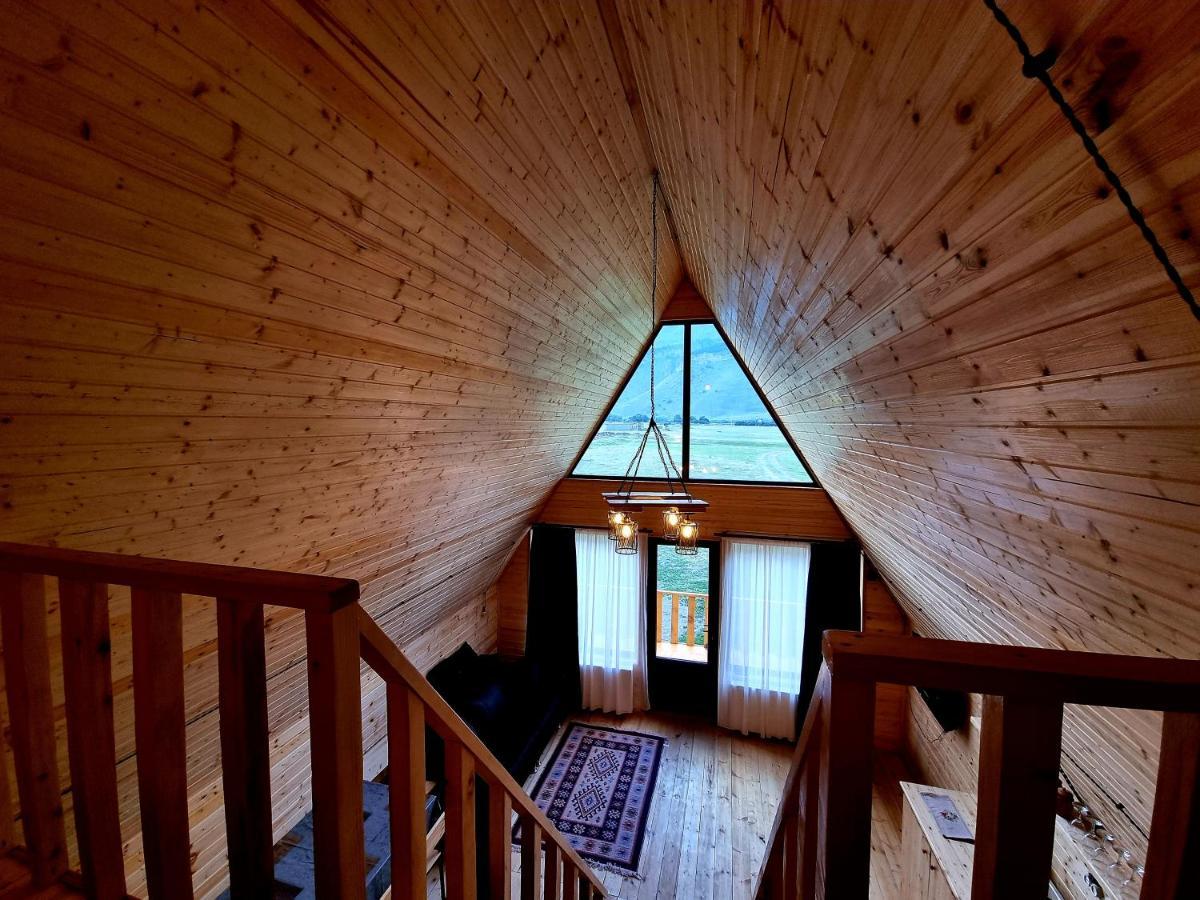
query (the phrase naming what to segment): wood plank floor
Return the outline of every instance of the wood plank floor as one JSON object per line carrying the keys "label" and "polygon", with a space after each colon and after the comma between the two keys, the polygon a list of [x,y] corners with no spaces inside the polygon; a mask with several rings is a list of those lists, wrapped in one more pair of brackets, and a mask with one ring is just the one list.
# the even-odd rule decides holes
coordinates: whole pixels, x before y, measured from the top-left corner
{"label": "wood plank floor", "polygon": [[[667,741],[643,846],[640,878],[628,877],[609,872],[599,872],[612,898],[678,898],[722,900],[751,897],[793,750],[790,744],[743,736],[694,719],[651,712],[620,717],[588,712],[570,719],[663,736]],[[901,900],[899,867],[902,800],[897,782],[907,774],[900,758],[881,754],[876,760],[876,784],[873,810],[871,900]],[[562,734],[561,728],[544,750],[537,770],[525,786],[531,789]],[[513,897],[520,896],[520,855],[513,851]],[[430,881],[430,900],[440,897],[435,871]]]}
{"label": "wood plank floor", "polygon": [[30,870],[22,855],[16,853],[0,854],[0,898],[22,898],[22,900],[68,900],[85,896],[84,894],[61,883],[56,883],[44,888],[35,888],[32,883]]}

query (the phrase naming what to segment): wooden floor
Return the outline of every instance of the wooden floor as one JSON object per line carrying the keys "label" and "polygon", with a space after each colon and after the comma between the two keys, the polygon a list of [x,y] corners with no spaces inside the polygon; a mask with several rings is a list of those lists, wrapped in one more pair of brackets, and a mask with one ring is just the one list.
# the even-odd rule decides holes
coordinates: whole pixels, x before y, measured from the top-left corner
{"label": "wooden floor", "polygon": [[39,889],[33,887],[28,867],[21,856],[11,853],[0,855],[0,898],[22,898],[22,900],[67,900],[71,898],[84,897],[82,893],[59,883]]}
{"label": "wooden floor", "polygon": [[[751,897],[793,749],[789,744],[739,735],[693,719],[649,712],[622,717],[591,713],[574,716],[571,720],[599,724],[663,736],[667,742],[648,822],[639,879],[598,870],[612,898],[678,898],[723,900]],[[905,776],[904,764],[896,757],[882,754],[876,762],[876,790],[873,810],[871,900],[901,900],[899,871],[901,803],[898,781]],[[526,789],[531,789],[561,736],[561,730],[549,743]],[[520,897],[520,856],[513,851],[513,897]],[[435,872],[430,881],[430,900],[440,897]]]}

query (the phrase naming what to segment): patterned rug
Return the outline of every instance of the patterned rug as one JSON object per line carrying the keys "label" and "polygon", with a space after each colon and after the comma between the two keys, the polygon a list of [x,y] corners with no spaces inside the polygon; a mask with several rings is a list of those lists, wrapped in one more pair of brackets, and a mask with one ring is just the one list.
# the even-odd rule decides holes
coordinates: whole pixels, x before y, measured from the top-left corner
{"label": "patterned rug", "polygon": [[537,805],[561,831],[580,855],[625,874],[636,875],[665,739],[661,737],[571,721],[532,794]]}

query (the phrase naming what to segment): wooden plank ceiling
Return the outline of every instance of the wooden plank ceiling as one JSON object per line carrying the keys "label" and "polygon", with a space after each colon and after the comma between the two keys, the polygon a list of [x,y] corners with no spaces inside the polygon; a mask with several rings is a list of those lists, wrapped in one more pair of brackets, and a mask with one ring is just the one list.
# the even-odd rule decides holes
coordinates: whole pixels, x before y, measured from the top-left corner
{"label": "wooden plank ceiling", "polygon": [[[1200,656],[1197,380],[1200,332],[1109,190],[979,0],[726,3],[559,0],[199,4],[180,0],[0,1],[0,375],[1,533],[8,539],[344,574],[363,580],[367,608],[403,643],[488,589],[509,549],[574,456],[649,333],[648,173],[660,168],[681,249],[664,236],[658,309],[687,270],[922,633],[1087,649]],[[1006,2],[1034,49],[1052,42],[1062,52],[1053,72],[1191,284],[1197,284],[1200,72],[1192,2]],[[1067,749],[1141,821],[1148,821],[1155,723],[1103,713],[1072,717]],[[280,745],[303,743],[294,625],[273,646]],[[289,801],[303,807],[302,766]]]}
{"label": "wooden plank ceiling", "polygon": [[[1200,326],[1174,291],[1122,208],[1041,86],[1021,76],[1019,56],[982,2],[894,3],[647,4],[623,0],[619,11],[640,98],[677,226],[686,267],[826,487],[923,634],[1089,650],[1200,657],[1200,414]],[[1197,287],[1200,207],[1200,72],[1194,2],[1005,2],[1004,6],[1035,51],[1053,44],[1061,53],[1052,71],[1192,287]],[[1067,752],[1146,825],[1157,725],[1146,716],[1071,715]],[[1114,809],[1110,824],[1128,833],[1132,826]]]}
{"label": "wooden plank ceiling", "polygon": [[[495,613],[476,611],[518,536],[569,464],[650,333],[650,159],[643,127],[629,106],[601,10],[590,4],[568,11],[555,3],[177,2],[142,0],[4,2],[0,2],[0,492],[0,533],[5,539],[345,575],[361,580],[366,609],[426,668],[468,636],[495,645]],[[189,744],[196,882],[201,895],[220,886],[224,868],[216,741],[212,605],[190,607],[187,636]],[[276,826],[286,830],[308,807],[302,626],[277,610],[268,620]],[[126,600],[114,606],[116,700],[129,866],[138,867]],[[681,278],[683,267],[662,218],[659,310]],[[382,695],[376,682],[363,699],[368,742],[380,738]]]}

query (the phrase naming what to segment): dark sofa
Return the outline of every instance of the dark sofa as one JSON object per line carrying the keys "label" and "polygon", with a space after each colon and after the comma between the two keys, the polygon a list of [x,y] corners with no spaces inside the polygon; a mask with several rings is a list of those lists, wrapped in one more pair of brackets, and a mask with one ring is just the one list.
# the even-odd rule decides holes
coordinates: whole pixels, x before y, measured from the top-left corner
{"label": "dark sofa", "polygon": [[[465,642],[460,648],[429,670],[428,679],[519,783],[523,783],[535,767],[541,752],[565,717],[573,711],[573,686],[556,677],[550,677],[543,663],[527,657],[508,659],[493,654],[479,655]],[[429,760],[440,760],[441,749],[430,747]]]}
{"label": "dark sofa", "polygon": [[[536,766],[540,754],[566,715],[577,705],[578,692],[560,678],[547,677],[545,665],[529,658],[504,659],[494,654],[480,656],[466,643],[431,669],[426,677],[519,783],[523,783]],[[488,784],[483,778],[476,777],[476,815],[477,895],[488,896]],[[426,728],[426,777],[435,783],[440,796],[444,788],[444,744],[433,728]]]}

